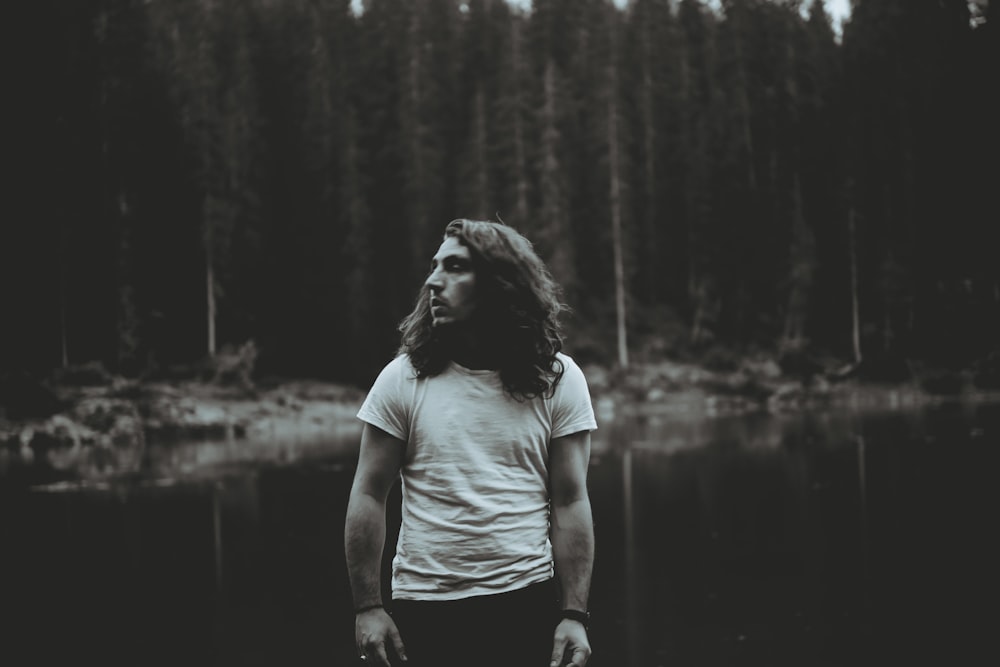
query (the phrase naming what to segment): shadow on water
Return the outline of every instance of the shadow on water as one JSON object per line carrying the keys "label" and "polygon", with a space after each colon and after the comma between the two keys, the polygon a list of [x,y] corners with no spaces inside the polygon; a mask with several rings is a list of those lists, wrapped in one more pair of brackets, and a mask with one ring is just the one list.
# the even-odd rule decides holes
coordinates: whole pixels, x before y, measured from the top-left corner
{"label": "shadow on water", "polygon": [[[1000,406],[955,404],[918,412],[865,415],[819,412],[778,418],[759,415],[696,421],[636,417],[603,425],[596,437],[589,477],[598,543],[592,595],[594,667],[669,665],[872,665],[938,657],[950,664],[981,662],[996,619],[993,538],[998,510],[995,475],[1000,436]],[[342,531],[356,448],[331,442],[271,457],[218,443],[150,450],[144,474],[105,484],[59,484],[26,488],[0,483],[4,623],[0,656],[19,656],[12,664],[64,664],[84,658],[108,664],[353,665],[353,620],[343,552]]]}

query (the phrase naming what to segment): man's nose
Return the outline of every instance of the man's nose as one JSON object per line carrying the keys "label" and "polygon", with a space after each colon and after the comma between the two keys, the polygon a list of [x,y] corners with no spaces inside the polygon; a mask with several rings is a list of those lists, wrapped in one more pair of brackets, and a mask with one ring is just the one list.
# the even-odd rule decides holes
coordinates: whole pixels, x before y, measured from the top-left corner
{"label": "man's nose", "polygon": [[431,291],[436,292],[441,291],[443,288],[441,277],[441,269],[438,267],[431,271],[426,280],[425,284]]}

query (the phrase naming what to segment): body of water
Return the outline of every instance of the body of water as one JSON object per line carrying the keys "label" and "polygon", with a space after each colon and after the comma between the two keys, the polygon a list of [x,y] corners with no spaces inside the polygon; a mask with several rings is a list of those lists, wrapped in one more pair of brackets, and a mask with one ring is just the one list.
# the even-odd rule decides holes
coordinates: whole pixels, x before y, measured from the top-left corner
{"label": "body of water", "polygon": [[[597,539],[592,595],[594,667],[646,667],[658,665],[881,665],[936,658],[944,664],[985,664],[1000,654],[990,639],[996,620],[997,465],[1000,448],[1000,405],[945,404],[917,411],[866,414],[827,412],[688,420],[650,415],[603,423],[595,438],[589,478]],[[13,665],[65,665],[81,661],[133,665],[354,665],[353,616],[343,552],[343,523],[355,463],[344,443],[272,443],[278,457],[234,442],[149,447],[141,471],[95,483],[17,484],[0,480],[0,563],[3,579],[0,661]]]}

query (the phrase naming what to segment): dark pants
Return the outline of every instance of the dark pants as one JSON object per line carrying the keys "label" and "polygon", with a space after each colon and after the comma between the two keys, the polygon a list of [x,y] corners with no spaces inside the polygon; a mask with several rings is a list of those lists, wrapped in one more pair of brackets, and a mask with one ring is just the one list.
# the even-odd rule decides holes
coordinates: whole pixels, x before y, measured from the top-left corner
{"label": "dark pants", "polygon": [[548,667],[558,609],[554,580],[550,580],[511,592],[452,601],[394,601],[392,613],[407,651],[408,667]]}

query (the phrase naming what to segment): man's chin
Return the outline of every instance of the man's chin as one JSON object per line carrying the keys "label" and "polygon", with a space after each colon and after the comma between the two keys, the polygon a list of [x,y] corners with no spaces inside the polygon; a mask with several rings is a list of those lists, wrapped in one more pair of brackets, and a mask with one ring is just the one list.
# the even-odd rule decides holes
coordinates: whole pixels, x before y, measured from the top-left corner
{"label": "man's chin", "polygon": [[434,318],[431,323],[432,330],[438,335],[452,336],[459,335],[469,329],[469,323],[462,320],[457,320],[450,317]]}

